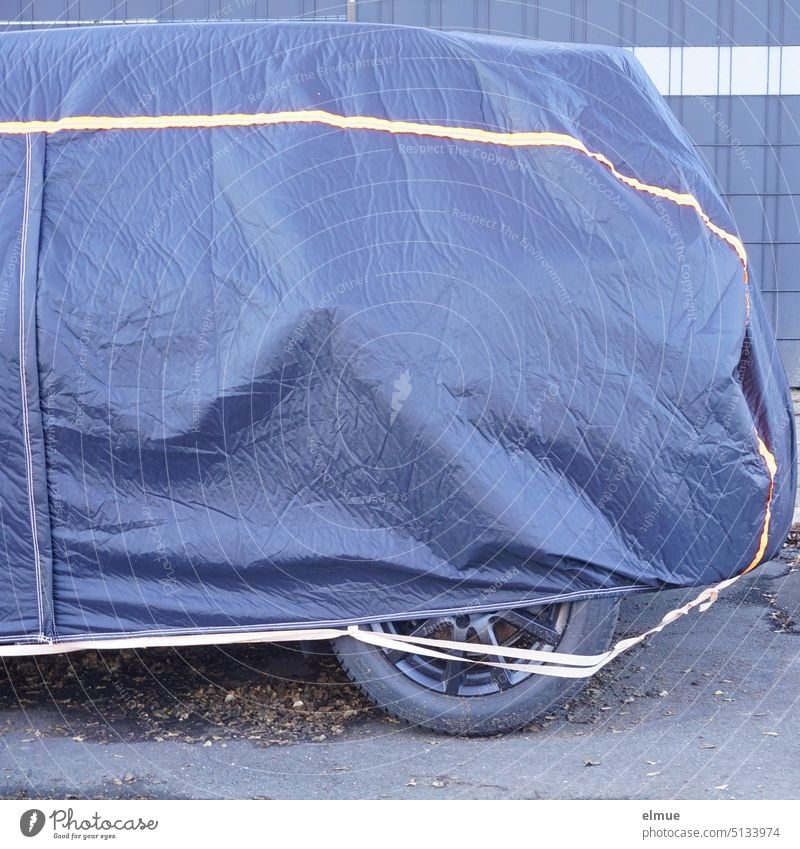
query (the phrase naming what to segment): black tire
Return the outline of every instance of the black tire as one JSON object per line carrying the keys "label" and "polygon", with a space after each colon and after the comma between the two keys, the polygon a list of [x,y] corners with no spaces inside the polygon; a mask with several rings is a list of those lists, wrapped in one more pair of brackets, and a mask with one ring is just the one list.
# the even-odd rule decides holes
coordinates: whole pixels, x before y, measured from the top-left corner
{"label": "black tire", "polygon": [[[462,663],[448,664],[399,652],[391,652],[346,636],[334,641],[334,650],[347,675],[379,708],[404,721],[439,732],[458,735],[490,735],[514,731],[563,706],[579,693],[588,679],[572,679],[532,674],[511,673],[503,690],[494,671],[487,667]],[[514,611],[500,611],[482,616],[497,617],[508,633],[507,616],[517,624],[540,620],[543,615],[549,615],[557,627],[558,638],[546,635],[547,643],[531,636],[527,627],[528,642],[521,641],[523,630],[518,631],[516,639],[505,637],[499,643],[549,649],[556,653],[599,654],[609,648],[617,621],[619,601],[610,597],[593,600]],[[382,623],[369,627],[388,634],[397,632],[427,634],[453,639],[486,638],[466,626],[467,616],[462,616],[457,627],[453,616],[406,623]],[[440,684],[435,677],[441,667],[444,676]],[[489,627],[494,634],[498,628],[496,620]],[[436,633],[437,626],[447,632]],[[426,630],[419,623],[427,623]]]}

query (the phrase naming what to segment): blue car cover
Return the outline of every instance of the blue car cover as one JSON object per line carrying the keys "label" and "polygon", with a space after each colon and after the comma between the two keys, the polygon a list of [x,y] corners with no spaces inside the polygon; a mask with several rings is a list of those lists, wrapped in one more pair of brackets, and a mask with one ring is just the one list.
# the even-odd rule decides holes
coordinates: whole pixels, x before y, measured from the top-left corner
{"label": "blue car cover", "polygon": [[795,486],[794,440],[788,390],[764,307],[731,216],[691,143],[630,52],[407,28],[325,23],[245,23],[89,28],[1,35],[0,144],[0,347],[3,359],[0,426],[4,462],[0,484],[0,640],[21,643],[150,634],[238,631],[406,618],[443,611],[491,609],[641,590],[709,584],[752,568],[778,551],[790,526]]}

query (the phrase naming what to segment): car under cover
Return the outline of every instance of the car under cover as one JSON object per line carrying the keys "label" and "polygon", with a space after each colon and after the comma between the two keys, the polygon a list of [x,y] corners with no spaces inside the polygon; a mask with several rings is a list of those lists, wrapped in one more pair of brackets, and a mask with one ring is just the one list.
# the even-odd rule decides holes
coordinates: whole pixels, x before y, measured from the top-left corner
{"label": "car under cover", "polygon": [[731,216],[702,160],[631,52],[400,27],[290,22],[102,27],[2,34],[0,108],[0,344],[3,360],[0,423],[4,468],[0,483],[0,640],[25,644],[150,634],[235,632],[383,620],[716,582],[754,567],[779,551],[791,523],[795,485],[794,436],[787,385],[762,300]]}

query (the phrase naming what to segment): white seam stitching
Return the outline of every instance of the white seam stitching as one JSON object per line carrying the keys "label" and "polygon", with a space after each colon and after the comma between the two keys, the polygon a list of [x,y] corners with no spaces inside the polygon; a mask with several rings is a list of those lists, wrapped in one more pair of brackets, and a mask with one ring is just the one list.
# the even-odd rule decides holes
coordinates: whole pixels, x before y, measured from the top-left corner
{"label": "white seam stitching", "polygon": [[[665,614],[657,625],[637,636],[617,641],[608,651],[592,656],[534,650],[506,649],[502,647],[424,638],[389,637],[351,625],[346,628],[310,629],[288,631],[254,632],[240,642],[281,642],[297,639],[317,640],[349,637],[383,649],[390,648],[425,656],[478,664],[488,667],[510,669],[556,677],[581,678],[590,677],[618,656],[663,630],[678,619],[696,608],[701,614],[717,600],[720,591],[732,585],[741,578],[740,574],[704,590],[690,602]],[[240,641],[237,634],[217,635],[177,636],[171,639],[139,637],[131,639],[75,641],[61,645],[51,643],[33,648],[28,654],[53,654],[91,648],[148,648],[167,645],[193,646],[210,644],[229,645]],[[454,655],[444,649],[504,657],[503,661],[488,661],[484,659],[468,659],[461,655]],[[0,656],[24,656],[27,646],[13,646],[5,648],[0,647]],[[512,657],[522,660],[530,659],[539,663],[509,663],[505,656],[509,650],[516,653]]]}
{"label": "white seam stitching", "polygon": [[19,296],[20,305],[19,316],[19,344],[21,403],[23,423],[23,440],[25,449],[26,471],[26,478],[36,577],[39,640],[45,640],[44,629],[44,617],[42,591],[42,575],[36,515],[36,507],[33,486],[33,461],[30,434],[26,368],[25,363],[26,336],[25,329],[25,293],[26,259],[28,235],[28,223],[30,208],[30,190],[32,166],[32,143],[30,133],[26,137],[26,164],[22,229],[20,243],[20,273]]}
{"label": "white seam stitching", "polygon": [[[218,626],[186,628],[174,628],[104,632],[82,632],[66,633],[55,631],[55,642],[73,641],[77,638],[110,638],[122,636],[137,636],[182,635],[210,633],[219,633],[244,634],[254,631],[285,630],[306,630],[313,628],[345,627],[354,622],[350,620],[319,620],[299,623],[295,622],[268,624],[261,623],[248,626]],[[652,591],[652,588],[645,588],[634,585],[624,585],[620,587],[598,589],[588,594],[584,591],[576,591],[558,596],[544,597],[540,600],[529,602],[533,604],[548,603],[563,603],[577,596],[593,596],[622,593],[629,591]],[[412,618],[416,615],[437,616],[451,612],[453,608],[442,608],[429,611],[415,611],[404,613],[404,617]],[[370,617],[367,621],[359,619],[358,624],[368,624],[374,621],[383,621],[391,619],[391,615]],[[467,607],[457,610],[469,611],[495,608]],[[503,605],[504,609],[514,605]],[[548,602],[548,598],[555,599]]]}

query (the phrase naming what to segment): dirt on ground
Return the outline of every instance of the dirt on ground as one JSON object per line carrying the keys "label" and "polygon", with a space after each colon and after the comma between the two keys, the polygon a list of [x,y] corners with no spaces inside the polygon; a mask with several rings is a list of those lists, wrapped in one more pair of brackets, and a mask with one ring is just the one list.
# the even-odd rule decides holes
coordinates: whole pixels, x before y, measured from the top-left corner
{"label": "dirt on ground", "polygon": [[0,713],[11,708],[48,710],[52,720],[44,731],[39,720],[31,735],[71,736],[93,741],[174,740],[203,745],[223,745],[230,739],[244,739],[263,746],[282,745],[305,740],[321,741],[340,734],[363,714],[373,711],[356,688],[348,682],[332,655],[323,653],[305,655],[293,646],[250,645],[183,649],[162,649],[77,652],[73,654],[0,660]]}

